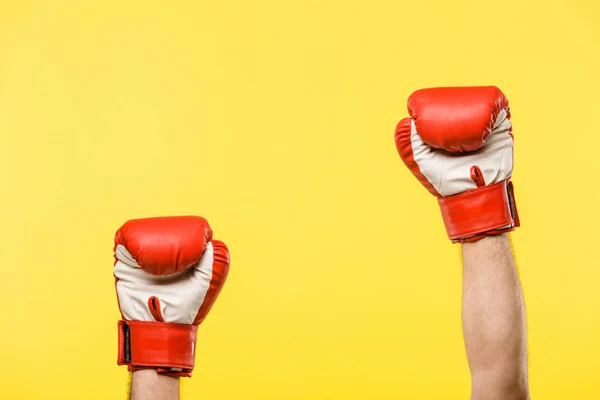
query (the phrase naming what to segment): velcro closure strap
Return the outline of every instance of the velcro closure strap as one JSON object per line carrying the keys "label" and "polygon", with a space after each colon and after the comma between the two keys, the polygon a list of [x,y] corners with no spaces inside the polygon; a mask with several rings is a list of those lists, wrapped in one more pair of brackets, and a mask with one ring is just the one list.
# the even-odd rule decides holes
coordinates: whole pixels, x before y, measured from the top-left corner
{"label": "velcro closure strap", "polygon": [[454,242],[466,242],[477,236],[482,237],[488,234],[495,234],[512,231],[520,225],[514,195],[512,182],[506,180],[452,196],[444,197],[438,199],[448,236]]}
{"label": "velcro closure strap", "polygon": [[145,368],[154,368],[164,373],[175,372],[190,372],[194,369],[195,348],[198,326],[192,325],[158,322],[134,321],[118,321],[118,365],[128,365],[130,370]]}

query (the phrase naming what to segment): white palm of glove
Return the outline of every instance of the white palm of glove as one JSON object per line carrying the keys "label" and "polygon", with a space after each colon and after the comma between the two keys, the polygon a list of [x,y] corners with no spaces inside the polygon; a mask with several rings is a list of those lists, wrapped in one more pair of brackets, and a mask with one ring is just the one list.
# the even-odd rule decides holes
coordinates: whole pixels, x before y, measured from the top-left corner
{"label": "white palm of glove", "polygon": [[513,152],[514,142],[510,132],[512,127],[505,110],[502,110],[497,117],[495,125],[491,133],[487,138],[484,145],[480,149],[467,153],[452,153],[442,149],[437,149],[425,144],[417,132],[415,120],[411,120],[411,143],[415,161],[418,165],[422,173],[441,196],[446,197],[477,188],[476,183],[471,179],[470,168],[477,165],[483,174],[486,185],[503,181],[512,177],[513,163]]}
{"label": "white palm of glove", "polygon": [[117,260],[114,269],[114,274],[117,279],[116,288],[121,312],[125,320],[150,321],[156,321],[147,302],[154,297],[158,299],[160,304],[160,310],[164,322],[184,324],[192,324],[198,314],[210,286],[213,272],[214,250],[211,242],[209,242],[200,261],[193,267],[181,272],[166,276],[155,276],[144,271],[124,246],[118,244],[115,252]]}

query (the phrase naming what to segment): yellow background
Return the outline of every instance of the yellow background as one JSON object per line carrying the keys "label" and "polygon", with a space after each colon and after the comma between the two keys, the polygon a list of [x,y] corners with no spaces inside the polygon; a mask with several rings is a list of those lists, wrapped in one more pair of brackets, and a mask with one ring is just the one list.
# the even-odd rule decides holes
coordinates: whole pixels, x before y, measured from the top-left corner
{"label": "yellow background", "polygon": [[460,327],[460,268],[457,248],[446,239],[436,202],[406,170],[396,153],[393,138],[394,125],[406,114],[406,99],[413,90],[428,86],[493,84],[501,87],[511,102],[516,143],[515,187],[523,226],[513,236],[529,314],[531,386],[534,400],[600,399],[600,258],[597,234],[600,218],[598,111],[600,107],[599,4],[592,1],[318,1],[68,1],[0,0],[0,111],[1,269],[0,399],[123,399],[128,372],[116,364],[116,322],[118,318],[112,275],[112,241],[115,230],[128,218],[163,215],[198,214],[205,216],[233,252],[230,279],[201,330],[194,379],[184,381],[184,399],[468,399],[469,380]]}

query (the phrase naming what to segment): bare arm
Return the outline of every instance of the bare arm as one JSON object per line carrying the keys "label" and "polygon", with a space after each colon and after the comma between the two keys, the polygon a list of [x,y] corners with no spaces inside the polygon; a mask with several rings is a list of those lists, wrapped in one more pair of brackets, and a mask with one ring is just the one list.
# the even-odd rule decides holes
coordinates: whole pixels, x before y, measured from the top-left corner
{"label": "bare arm", "polygon": [[141,370],[132,373],[130,400],[179,400],[180,378],[161,375],[157,374],[155,370],[151,369]]}
{"label": "bare arm", "polygon": [[527,362],[526,318],[522,292],[508,237],[506,234],[489,236],[475,242],[462,244],[463,270],[463,331],[467,355],[472,378],[472,400],[529,400]]}

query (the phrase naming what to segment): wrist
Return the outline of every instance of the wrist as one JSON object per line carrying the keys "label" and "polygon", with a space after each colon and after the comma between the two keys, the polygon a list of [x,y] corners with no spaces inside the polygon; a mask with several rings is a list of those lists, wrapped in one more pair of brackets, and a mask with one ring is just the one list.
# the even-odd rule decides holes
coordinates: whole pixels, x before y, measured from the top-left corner
{"label": "wrist", "polygon": [[148,382],[155,382],[160,384],[162,382],[179,382],[180,378],[179,376],[171,376],[158,373],[155,369],[142,369],[138,370],[132,371],[132,380],[138,379],[138,380],[142,379]]}
{"label": "wrist", "polygon": [[482,248],[499,244],[504,242],[508,243],[508,233],[499,233],[494,235],[487,235],[476,241],[469,242],[465,242],[461,243],[462,249],[469,249]]}
{"label": "wrist", "polygon": [[179,377],[175,377],[162,375],[151,369],[145,369],[132,372],[131,379],[131,394],[130,398],[133,400],[172,400],[179,399],[180,383]]}
{"label": "wrist", "polygon": [[480,270],[484,269],[489,265],[494,265],[491,261],[496,259],[500,255],[511,251],[511,247],[509,239],[508,232],[495,235],[485,236],[479,240],[471,242],[461,243],[461,250],[463,261],[476,259]]}

